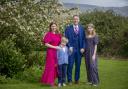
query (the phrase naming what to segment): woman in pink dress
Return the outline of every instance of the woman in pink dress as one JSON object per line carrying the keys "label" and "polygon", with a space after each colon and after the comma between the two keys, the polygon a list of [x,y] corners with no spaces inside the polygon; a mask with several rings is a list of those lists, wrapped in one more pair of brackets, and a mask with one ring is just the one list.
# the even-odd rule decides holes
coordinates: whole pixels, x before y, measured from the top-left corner
{"label": "woman in pink dress", "polygon": [[46,84],[53,86],[54,86],[55,82],[55,78],[56,79],[58,74],[57,71],[57,49],[59,49],[59,47],[58,47],[60,43],[61,39],[61,34],[59,34],[59,32],[57,28],[57,24],[53,22],[49,25],[49,32],[47,32],[42,41],[43,41],[43,42],[47,48],[46,57],[46,59],[45,68],[41,78],[41,83]]}

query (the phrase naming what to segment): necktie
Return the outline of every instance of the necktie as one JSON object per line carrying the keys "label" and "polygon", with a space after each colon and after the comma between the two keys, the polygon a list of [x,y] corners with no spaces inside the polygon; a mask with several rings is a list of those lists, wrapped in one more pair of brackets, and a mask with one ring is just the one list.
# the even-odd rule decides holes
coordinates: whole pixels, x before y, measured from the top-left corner
{"label": "necktie", "polygon": [[78,33],[78,28],[79,27],[75,26],[74,30],[77,35]]}

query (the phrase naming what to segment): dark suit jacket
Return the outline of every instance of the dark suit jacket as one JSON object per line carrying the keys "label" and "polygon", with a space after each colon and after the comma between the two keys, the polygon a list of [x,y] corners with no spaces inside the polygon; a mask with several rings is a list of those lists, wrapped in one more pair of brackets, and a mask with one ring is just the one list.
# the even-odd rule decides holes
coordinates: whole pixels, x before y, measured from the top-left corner
{"label": "dark suit jacket", "polygon": [[[69,47],[74,47],[75,42],[74,44],[76,37],[75,39],[76,32],[75,34],[73,25],[71,25],[67,27],[65,31],[65,37],[68,38],[69,41],[67,45]],[[78,25],[79,29],[79,34],[78,32],[79,40],[79,46],[80,50],[81,48],[85,48],[86,46],[86,42],[85,29],[82,27],[84,26]]]}

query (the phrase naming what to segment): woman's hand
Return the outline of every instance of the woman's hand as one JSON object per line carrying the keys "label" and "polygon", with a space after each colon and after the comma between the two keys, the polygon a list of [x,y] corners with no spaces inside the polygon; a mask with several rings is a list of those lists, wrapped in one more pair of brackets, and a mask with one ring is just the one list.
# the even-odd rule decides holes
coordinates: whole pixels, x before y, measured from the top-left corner
{"label": "woman's hand", "polygon": [[58,46],[55,46],[55,49],[60,50],[58,49],[62,49]]}

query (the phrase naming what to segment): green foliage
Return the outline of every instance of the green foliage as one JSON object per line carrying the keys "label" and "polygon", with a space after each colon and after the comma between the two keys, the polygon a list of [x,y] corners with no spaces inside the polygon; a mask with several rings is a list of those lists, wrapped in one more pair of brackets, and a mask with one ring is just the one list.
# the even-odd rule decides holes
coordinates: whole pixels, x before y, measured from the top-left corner
{"label": "green foliage", "polygon": [[117,55],[122,56],[128,57],[128,39],[127,41],[128,35],[128,17],[123,17],[115,14],[113,11],[109,10],[105,12],[95,10],[95,11],[88,13],[84,13],[80,15],[80,17],[81,21],[84,26],[88,24],[89,23],[93,23],[96,27],[96,32],[98,33],[100,40],[99,47],[98,45],[98,50],[100,53],[101,54],[108,56],[114,56],[112,55],[119,56]]}
{"label": "green foliage", "polygon": [[41,39],[40,41],[43,31],[42,29],[46,30],[48,21],[46,16],[41,14],[43,13],[43,9],[41,9],[41,5],[35,4],[34,1],[30,0],[22,0],[19,2],[9,2],[3,5],[1,5],[0,16],[0,23],[1,27],[0,32],[0,41],[5,39],[7,37],[11,35],[11,34],[15,34],[16,35],[15,46],[18,48],[20,48],[23,54],[28,55],[30,51],[34,50],[36,46],[36,44],[40,44],[41,46]]}
{"label": "green foliage", "polygon": [[[42,29],[46,30],[47,26],[48,20],[45,19],[48,18],[44,15],[42,15],[43,11],[41,5],[34,3],[34,1],[30,0],[22,0],[18,2],[9,2],[9,1],[5,3],[0,6],[1,10],[0,8],[0,43],[1,49],[0,53],[1,58],[0,62],[1,66],[0,70],[1,69],[0,73],[3,75],[4,74],[11,77],[19,71],[21,71],[22,68],[25,64],[27,67],[30,66],[31,62],[29,59],[30,58],[29,56],[31,52],[32,51],[36,50],[36,51],[41,49],[42,48],[41,43],[41,38],[43,31]],[[10,36],[11,38],[13,35],[14,39],[13,40],[9,40]],[[37,46],[41,48],[39,48],[37,50]]]}
{"label": "green foliage", "polygon": [[[63,16],[61,17],[62,14],[67,13],[71,10],[64,10],[62,5],[59,2],[58,4],[58,0],[46,0],[48,1],[43,0],[37,1],[39,0],[3,0],[1,1],[0,2],[0,44],[1,48],[0,53],[1,61],[0,59],[1,68],[0,72],[2,75],[4,74],[12,77],[12,75],[18,73],[16,72],[21,71],[21,66],[25,67],[29,67],[33,65],[43,66],[45,57],[44,55],[40,54],[40,51],[42,51],[46,50],[46,47],[42,46],[42,42],[41,42],[43,34],[47,31],[49,30],[48,27],[50,22],[54,20],[58,22],[60,30],[62,31],[65,23],[62,21],[64,21]],[[18,60],[22,60],[22,62],[18,62]],[[14,37],[14,39],[11,38]],[[11,64],[12,62],[12,66]],[[14,66],[13,64],[14,62]]]}
{"label": "green foliage", "polygon": [[40,67],[44,66],[45,62],[45,59],[46,53],[41,51],[34,51],[30,53],[27,60],[28,60],[27,63],[28,61],[27,65],[28,67],[31,66],[35,65],[36,66]]}
{"label": "green foliage", "polygon": [[8,78],[5,76],[1,76],[0,74],[0,84],[16,84],[20,83],[20,81],[13,78],[8,77]]}
{"label": "green foliage", "polygon": [[2,5],[8,2],[15,1],[19,1],[17,0],[0,0],[0,5]]}
{"label": "green foliage", "polygon": [[39,81],[41,77],[42,69],[38,68],[40,67],[34,66],[26,69],[22,72],[17,73],[13,78],[19,80],[29,82],[39,82]]}
{"label": "green foliage", "polygon": [[11,40],[14,40],[10,38],[12,37],[8,38],[7,39],[2,41],[0,44],[0,74],[2,75],[6,75],[7,77],[11,77],[15,74],[20,71],[24,71],[23,70],[25,66],[24,64],[25,60],[25,56],[22,54],[21,53],[20,49],[17,49],[15,46],[14,42]]}
{"label": "green foliage", "polygon": [[[42,47],[41,44],[42,44],[41,41],[42,36],[47,30],[48,32],[48,27],[50,22],[54,20],[58,22],[58,24],[61,24],[60,27],[61,30],[63,30],[65,22],[64,24],[63,20],[64,21],[62,17],[60,16],[64,13],[67,13],[71,10],[64,10],[61,4],[58,3],[58,0],[53,0],[45,1],[41,0],[41,2],[37,2],[36,4],[35,0],[20,0],[16,2],[10,1],[12,2],[6,2],[5,4],[1,5],[0,6],[1,10],[0,8],[0,41],[5,39],[7,37],[11,35],[11,34],[15,34],[17,38],[15,41],[16,45],[16,47],[20,48],[23,54],[28,55],[30,51],[35,50],[37,47],[38,44],[38,47]],[[41,50],[41,48],[38,48],[38,50]]]}

